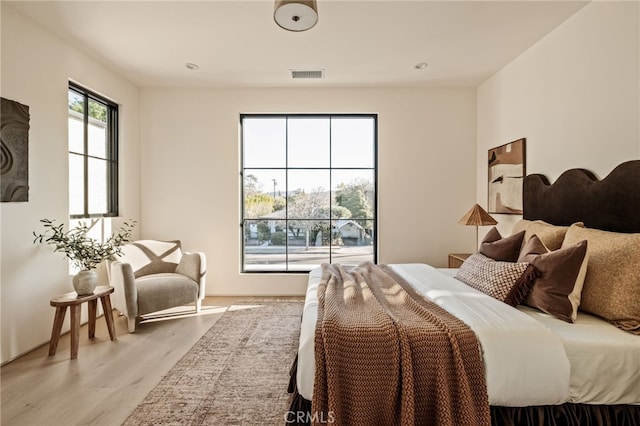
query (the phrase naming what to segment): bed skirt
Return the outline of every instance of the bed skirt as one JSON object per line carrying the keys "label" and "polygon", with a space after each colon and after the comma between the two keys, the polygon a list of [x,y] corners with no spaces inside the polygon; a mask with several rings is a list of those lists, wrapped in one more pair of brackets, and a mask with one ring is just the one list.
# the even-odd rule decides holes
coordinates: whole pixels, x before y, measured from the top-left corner
{"label": "bed skirt", "polygon": [[[640,426],[640,405],[597,405],[565,403],[561,405],[518,407],[510,407],[490,406],[491,426]],[[303,397],[298,392],[296,383],[297,361],[297,355],[290,371],[290,379],[288,391],[292,396],[290,407],[286,419],[286,424],[303,426],[312,424],[313,416],[311,402]],[[316,419],[324,422],[330,425],[329,419]]]}

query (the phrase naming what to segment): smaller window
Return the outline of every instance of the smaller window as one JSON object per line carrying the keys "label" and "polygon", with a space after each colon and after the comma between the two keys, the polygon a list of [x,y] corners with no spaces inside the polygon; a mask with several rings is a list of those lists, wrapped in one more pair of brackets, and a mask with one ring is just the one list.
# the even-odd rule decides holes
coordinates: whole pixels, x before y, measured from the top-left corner
{"label": "smaller window", "polygon": [[69,210],[71,218],[82,218],[118,215],[118,108],[117,104],[75,84],[70,82],[68,94],[69,195]]}

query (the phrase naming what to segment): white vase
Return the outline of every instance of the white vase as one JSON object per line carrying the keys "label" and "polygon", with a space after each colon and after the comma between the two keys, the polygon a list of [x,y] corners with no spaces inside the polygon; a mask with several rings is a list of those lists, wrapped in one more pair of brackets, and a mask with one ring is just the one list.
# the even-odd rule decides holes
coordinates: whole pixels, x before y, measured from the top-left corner
{"label": "white vase", "polygon": [[95,270],[83,270],[73,276],[72,280],[73,286],[76,292],[79,296],[84,295],[88,295],[93,294],[98,282],[98,275]]}

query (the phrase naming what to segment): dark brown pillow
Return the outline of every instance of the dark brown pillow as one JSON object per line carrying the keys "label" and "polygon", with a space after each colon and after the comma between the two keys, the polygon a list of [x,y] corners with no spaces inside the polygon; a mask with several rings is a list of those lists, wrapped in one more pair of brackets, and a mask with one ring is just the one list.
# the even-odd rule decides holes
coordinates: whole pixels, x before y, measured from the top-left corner
{"label": "dark brown pillow", "polygon": [[520,262],[529,262],[534,265],[540,274],[525,300],[524,304],[537,308],[555,317],[568,322],[574,322],[576,317],[587,267],[587,241],[583,240],[573,245],[550,252],[537,236],[533,235],[526,243],[518,260]]}
{"label": "dark brown pillow", "polygon": [[520,253],[523,239],[525,234],[524,230],[508,237],[502,238],[498,230],[494,227],[487,233],[480,246],[479,252],[493,260],[505,262],[516,262]]}

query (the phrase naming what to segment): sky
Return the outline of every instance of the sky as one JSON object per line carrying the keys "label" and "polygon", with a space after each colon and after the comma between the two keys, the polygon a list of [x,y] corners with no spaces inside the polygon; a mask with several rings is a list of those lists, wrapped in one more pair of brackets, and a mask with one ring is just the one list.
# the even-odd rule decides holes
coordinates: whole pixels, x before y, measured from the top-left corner
{"label": "sky", "polygon": [[[263,117],[243,117],[243,150],[245,173],[257,176],[261,191],[269,193],[274,192],[274,179],[276,195],[285,193],[287,182],[290,191],[301,189],[308,192],[321,188],[327,191],[331,186],[334,190],[340,182],[348,183],[357,178],[364,178],[373,182],[375,161],[375,119],[370,116],[315,116]],[[341,168],[330,173],[329,168]],[[290,169],[287,177],[285,167]]]}

